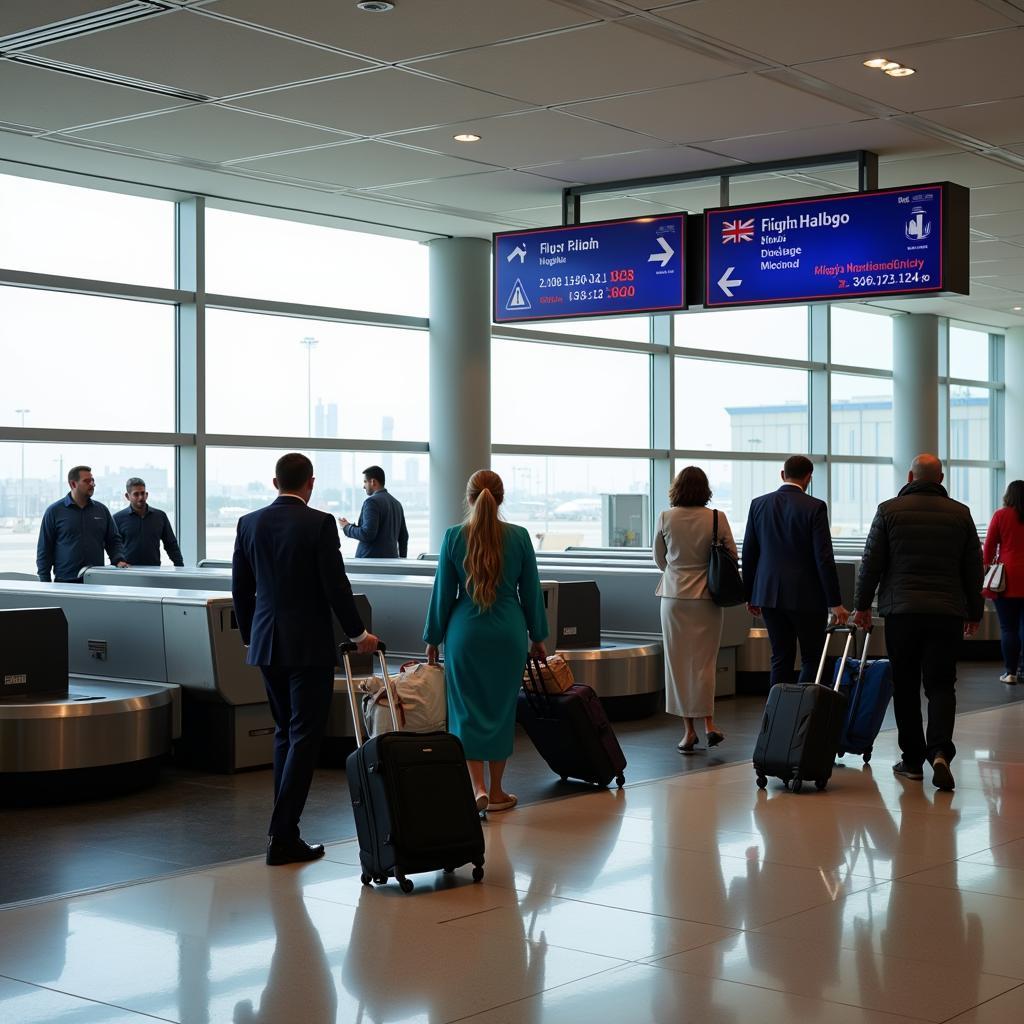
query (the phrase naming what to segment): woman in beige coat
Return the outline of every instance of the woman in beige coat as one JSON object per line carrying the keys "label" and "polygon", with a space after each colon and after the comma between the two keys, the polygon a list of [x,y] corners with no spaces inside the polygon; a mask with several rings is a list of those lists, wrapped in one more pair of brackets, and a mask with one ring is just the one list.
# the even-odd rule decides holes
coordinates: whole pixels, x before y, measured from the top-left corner
{"label": "woman in beige coat", "polygon": [[[669,491],[671,507],[660,514],[654,541],[654,558],[663,575],[656,592],[660,598],[666,675],[666,712],[684,718],[685,732],[677,748],[684,753],[691,753],[698,739],[694,721],[702,718],[709,748],[725,739],[713,720],[717,660],[722,630],[723,610],[712,602],[707,584],[707,570],[713,532],[713,512],[707,506],[713,496],[706,475],[699,467],[689,466],[678,474]],[[737,553],[731,529],[724,513],[718,512],[718,536],[734,557]]]}

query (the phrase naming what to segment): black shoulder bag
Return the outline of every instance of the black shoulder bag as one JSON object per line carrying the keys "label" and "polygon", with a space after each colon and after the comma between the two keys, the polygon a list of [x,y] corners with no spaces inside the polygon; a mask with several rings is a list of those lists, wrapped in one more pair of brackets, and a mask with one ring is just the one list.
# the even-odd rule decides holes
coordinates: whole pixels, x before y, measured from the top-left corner
{"label": "black shoulder bag", "polygon": [[738,562],[720,539],[718,533],[718,511],[713,509],[713,534],[708,563],[708,588],[713,602],[720,607],[728,607],[745,603],[745,593]]}

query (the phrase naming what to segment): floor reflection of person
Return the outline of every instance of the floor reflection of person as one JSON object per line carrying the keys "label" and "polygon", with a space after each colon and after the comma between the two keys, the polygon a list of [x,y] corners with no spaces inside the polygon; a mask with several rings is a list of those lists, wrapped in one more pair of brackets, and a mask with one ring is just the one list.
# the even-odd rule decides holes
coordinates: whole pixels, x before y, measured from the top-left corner
{"label": "floor reflection of person", "polygon": [[337,992],[329,963],[318,929],[311,919],[303,897],[301,875],[294,873],[275,875],[270,890],[270,904],[276,940],[266,983],[257,1008],[247,999],[235,1005],[233,1024],[284,1024],[289,1021],[304,1024],[335,1024],[337,1012]]}

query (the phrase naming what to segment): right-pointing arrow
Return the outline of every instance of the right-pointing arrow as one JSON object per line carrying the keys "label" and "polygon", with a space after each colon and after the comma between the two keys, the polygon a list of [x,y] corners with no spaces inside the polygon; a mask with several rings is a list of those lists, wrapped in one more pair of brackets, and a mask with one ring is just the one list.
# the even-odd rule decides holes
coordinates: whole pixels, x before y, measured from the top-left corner
{"label": "right-pointing arrow", "polygon": [[730,276],[736,268],[731,266],[726,269],[724,273],[717,283],[727,297],[733,297],[733,293],[731,289],[742,285],[742,279],[732,279]]}

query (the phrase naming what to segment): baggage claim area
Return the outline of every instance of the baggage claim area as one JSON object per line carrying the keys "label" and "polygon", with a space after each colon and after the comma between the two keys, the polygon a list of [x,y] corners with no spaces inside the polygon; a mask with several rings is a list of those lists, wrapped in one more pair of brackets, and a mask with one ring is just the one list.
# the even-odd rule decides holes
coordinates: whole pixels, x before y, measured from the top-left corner
{"label": "baggage claim area", "polygon": [[[0,1021],[21,1024],[224,1024],[644,1022],[890,1024],[1008,1024],[1024,1019],[1024,685],[1008,667],[994,600],[957,648],[954,789],[893,771],[903,752],[886,690],[864,743],[840,734],[815,770],[767,764],[771,644],[765,622],[740,599],[724,603],[715,672],[714,725],[685,750],[682,718],[668,712],[658,524],[678,472],[699,466],[737,543],[741,571],[751,502],[777,489],[786,458],[805,454],[814,468],[808,493],[826,503],[842,608],[854,612],[868,529],[923,452],[941,458],[948,495],[966,507],[984,544],[1009,485],[1024,478],[1024,124],[1020,81],[1024,12],[1013,0],[763,4],[748,0],[269,2],[234,0],[6,4],[0,11],[0,745]],[[433,870],[370,870],[356,830],[372,787],[345,768],[357,745],[353,714],[387,723],[387,703],[354,705],[340,654],[325,732],[302,820],[302,838],[326,846],[322,859],[272,866],[264,856],[273,797],[274,714],[231,595],[237,521],[274,501],[275,460],[289,451],[309,455],[316,476],[309,506],[358,525],[367,466],[380,469],[408,524],[407,557],[358,557],[347,525],[339,541],[360,619],[384,644],[391,678],[418,671],[445,530],[464,519],[467,479],[486,466],[503,478],[503,519],[526,528],[535,551],[548,640],[584,694],[596,694],[595,746],[625,755],[597,777],[572,763],[552,699],[524,694],[504,787],[518,803],[479,815],[484,850]],[[51,520],[74,513],[67,471],[86,466],[108,511],[168,518],[152,566],[111,556],[42,582],[36,553]],[[870,640],[856,629],[849,654],[876,666],[893,655],[877,605]],[[820,679],[831,688],[847,638],[828,635]],[[382,674],[376,654],[350,657],[358,681]],[[1005,592],[1016,583],[1004,537]]]}

